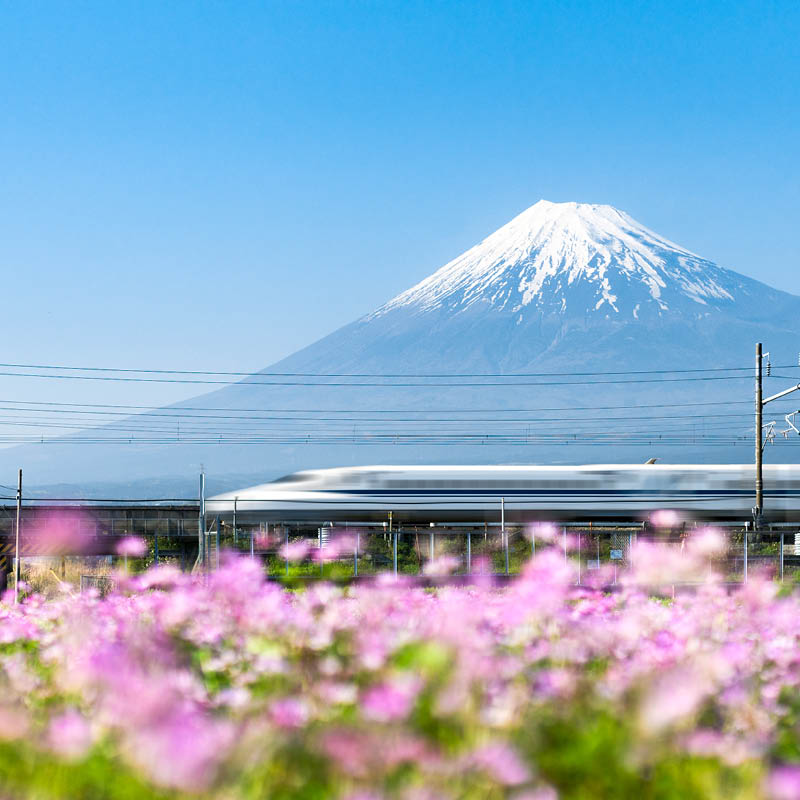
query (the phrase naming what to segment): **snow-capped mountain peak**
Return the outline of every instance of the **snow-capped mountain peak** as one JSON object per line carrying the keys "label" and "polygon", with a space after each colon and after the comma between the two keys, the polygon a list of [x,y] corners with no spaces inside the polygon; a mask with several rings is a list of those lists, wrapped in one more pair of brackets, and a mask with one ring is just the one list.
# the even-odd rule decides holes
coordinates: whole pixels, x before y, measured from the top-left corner
{"label": "snow-capped mountain peak", "polygon": [[577,313],[625,314],[637,317],[645,308],[656,313],[688,304],[697,312],[703,306],[719,306],[733,301],[742,276],[724,269],[661,236],[612,206],[571,202],[557,203],[540,200],[501,228],[427,278],[379,308],[371,317],[378,317],[401,307],[417,313],[443,308],[455,313],[481,304],[523,315],[529,307],[543,311],[571,311]]}

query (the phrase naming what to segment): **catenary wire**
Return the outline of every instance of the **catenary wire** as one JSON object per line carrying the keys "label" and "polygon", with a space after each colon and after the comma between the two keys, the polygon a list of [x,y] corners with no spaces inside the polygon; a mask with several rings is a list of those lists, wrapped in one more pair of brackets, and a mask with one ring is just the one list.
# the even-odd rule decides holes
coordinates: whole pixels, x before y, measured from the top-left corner
{"label": "catenary wire", "polygon": [[[532,386],[616,385],[633,384],[676,383],[745,380],[751,380],[750,375],[733,375],[697,376],[670,378],[643,378],[600,380],[544,381],[512,381],[519,376],[511,375],[506,376],[509,380],[501,382],[470,382],[466,381],[426,383],[420,382],[312,381],[258,381],[254,380],[236,381],[201,379],[167,378],[151,378],[99,375],[56,375],[41,373],[0,371],[0,376],[31,378],[50,380],[95,381],[108,382],[207,385],[237,385],[242,387],[265,386],[290,387],[288,386],[355,387],[416,388],[460,387],[472,388],[481,387],[499,387],[512,388],[524,386]],[[770,377],[792,380],[794,376],[774,375]]]}
{"label": "catenary wire", "polygon": [[[110,372],[148,374],[201,375],[247,377],[258,375],[285,377],[377,377],[390,378],[411,377],[418,378],[471,377],[545,377],[611,375],[696,373],[729,371],[752,371],[754,366],[689,368],[638,370],[570,372],[534,372],[508,373],[499,372],[433,373],[416,373],[296,372],[258,371],[254,372],[174,369],[105,367],[64,365],[26,364],[0,363],[0,368],[19,369],[35,369],[92,372]],[[797,368],[799,364],[771,365],[772,369],[782,369]]]}

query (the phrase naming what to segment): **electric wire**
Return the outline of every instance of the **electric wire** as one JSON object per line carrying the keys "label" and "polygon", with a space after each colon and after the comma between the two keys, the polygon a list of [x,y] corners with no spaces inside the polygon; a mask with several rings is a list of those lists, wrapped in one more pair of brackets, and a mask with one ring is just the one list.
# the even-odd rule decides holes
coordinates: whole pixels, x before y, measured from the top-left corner
{"label": "electric wire", "polygon": [[[0,368],[17,369],[34,369],[91,372],[109,372],[149,374],[202,375],[249,377],[256,375],[284,377],[373,377],[394,378],[411,377],[415,378],[480,377],[552,377],[575,376],[652,374],[695,373],[730,371],[753,371],[753,365],[733,367],[718,367],[605,371],[567,372],[522,372],[518,373],[488,372],[411,373],[301,372],[254,371],[248,372],[234,371],[107,367],[62,365],[0,363]],[[774,369],[797,368],[798,364],[770,365]]]}
{"label": "electric wire", "polygon": [[[527,386],[535,387],[542,386],[615,385],[725,381],[750,379],[749,375],[698,376],[670,378],[642,378],[598,380],[546,381],[484,381],[478,382],[470,381],[426,383],[422,382],[312,381],[266,381],[246,380],[241,382],[220,380],[200,379],[149,378],[99,375],[50,375],[41,373],[0,371],[0,376],[58,380],[172,384],[219,385],[248,387],[257,386],[291,387],[300,386],[305,387],[314,386],[340,388],[381,387],[391,388],[486,387],[500,387],[511,388]],[[791,380],[790,376],[775,376],[779,377]],[[517,377],[512,375],[508,379]]]}

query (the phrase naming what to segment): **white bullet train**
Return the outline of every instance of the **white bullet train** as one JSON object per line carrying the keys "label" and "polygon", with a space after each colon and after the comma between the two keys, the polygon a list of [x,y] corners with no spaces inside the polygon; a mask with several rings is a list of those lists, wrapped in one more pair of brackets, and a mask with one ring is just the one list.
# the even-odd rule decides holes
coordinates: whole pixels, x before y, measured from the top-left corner
{"label": "white bullet train", "polygon": [[[755,471],[753,465],[673,465],[648,463],[643,465],[522,466],[371,466],[300,471],[271,482],[218,495],[206,501],[206,513],[230,519],[236,506],[237,521],[386,521],[390,511],[395,522],[497,521],[502,500],[507,521],[542,519],[643,519],[654,509],[673,509],[692,519],[751,519],[754,500]],[[800,521],[800,465],[764,466],[764,519],[772,521]]]}

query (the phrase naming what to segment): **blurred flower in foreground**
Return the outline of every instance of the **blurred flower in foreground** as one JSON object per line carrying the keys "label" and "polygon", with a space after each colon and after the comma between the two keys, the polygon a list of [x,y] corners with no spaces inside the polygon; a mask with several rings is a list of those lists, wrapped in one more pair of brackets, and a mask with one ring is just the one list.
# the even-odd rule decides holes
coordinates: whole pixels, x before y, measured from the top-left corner
{"label": "blurred flower in foreground", "polygon": [[470,760],[472,765],[491,774],[500,784],[510,786],[522,784],[530,778],[529,770],[512,748],[505,743],[496,742],[482,746],[472,753]]}
{"label": "blurred flower in foreground", "polygon": [[317,563],[327,563],[335,561],[340,558],[352,555],[355,550],[355,537],[348,534],[341,534],[324,543],[322,547],[317,546],[311,549],[311,558]]}
{"label": "blurred flower in foreground", "polygon": [[542,543],[542,544],[551,543],[559,536],[561,529],[553,523],[549,522],[540,522],[532,524],[529,528],[529,536],[533,537],[533,541],[537,544]]}
{"label": "blurred flower in foreground", "polygon": [[800,797],[800,766],[783,766],[773,770],[769,776],[767,786],[767,790],[770,800],[798,800]]}
{"label": "blurred flower in foreground", "polygon": [[130,536],[124,538],[118,543],[116,548],[117,554],[121,556],[140,557],[144,556],[147,551],[147,545],[145,541],[138,537]]}
{"label": "blurred flower in foreground", "polygon": [[679,513],[671,509],[661,509],[653,512],[650,517],[650,522],[654,527],[667,528],[671,528],[677,526],[680,522],[680,518]]}
{"label": "blurred flower in foreground", "polygon": [[694,713],[712,688],[709,680],[695,670],[683,667],[676,669],[659,677],[648,691],[642,703],[641,712],[642,726],[650,733],[656,732]]}
{"label": "blurred flower in foreground", "polygon": [[423,569],[423,573],[428,576],[445,576],[455,572],[461,567],[461,559],[455,556],[449,555],[443,555],[427,562]]}
{"label": "blurred flower in foreground", "polygon": [[401,680],[397,679],[374,686],[366,690],[362,699],[362,707],[366,717],[373,720],[384,722],[401,719],[407,716],[415,700],[419,687],[418,681],[410,678]]}
{"label": "blurred flower in foreground", "polygon": [[284,698],[278,700],[271,705],[270,710],[270,717],[275,724],[282,728],[297,728],[302,727],[309,718],[309,714],[307,705],[302,699],[296,698]]}
{"label": "blurred flower in foreground", "polygon": [[22,538],[34,540],[43,552],[54,554],[62,553],[73,554],[85,553],[91,541],[91,537],[87,532],[91,527],[93,531],[94,524],[93,520],[86,520],[81,512],[63,509],[57,511],[47,512],[35,519],[34,523],[22,530]]}
{"label": "blurred flower in foreground", "polygon": [[[520,576],[502,584],[478,575],[469,586],[439,586],[386,575],[345,587],[321,582],[290,590],[264,578],[261,561],[222,553],[219,569],[197,577],[164,565],[118,581],[108,597],[88,593],[0,604],[0,741],[5,756],[0,770],[1,794],[21,800],[106,796],[109,774],[120,797],[193,797],[205,800],[253,796],[445,800],[484,797],[530,800],[593,797],[611,776],[624,776],[625,796],[649,797],[655,777],[666,782],[663,797],[707,797],[752,800],[799,797],[800,766],[780,765],[800,750],[797,716],[800,708],[800,597],[760,577],[735,590],[703,577],[725,549],[717,532],[702,529],[666,547],[640,540],[623,584],[576,585],[575,564],[564,557],[561,537],[524,564]],[[652,583],[665,579],[698,581],[689,591],[664,599]],[[305,556],[314,541],[299,540],[290,555]]]}
{"label": "blurred flower in foreground", "polygon": [[71,760],[82,758],[88,751],[92,743],[90,728],[86,720],[76,711],[70,710],[53,719],[49,727],[48,736],[48,742],[53,751],[65,758]]}
{"label": "blurred flower in foreground", "polygon": [[310,543],[306,540],[297,540],[284,545],[279,549],[279,554],[282,559],[293,561],[301,561],[307,557],[311,548]]}

